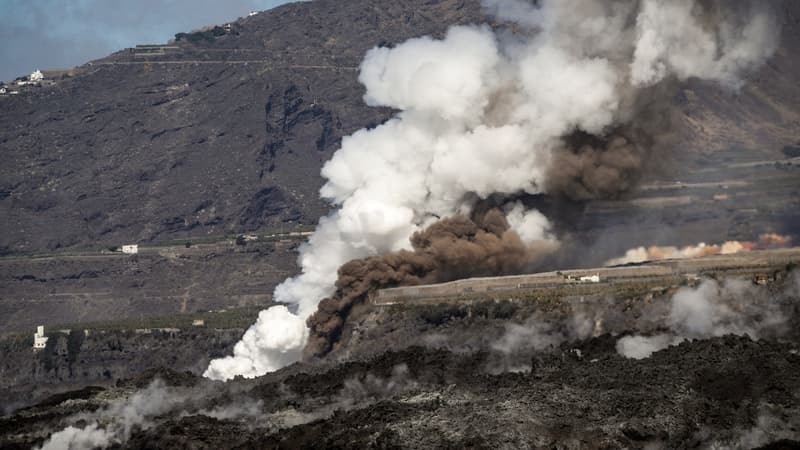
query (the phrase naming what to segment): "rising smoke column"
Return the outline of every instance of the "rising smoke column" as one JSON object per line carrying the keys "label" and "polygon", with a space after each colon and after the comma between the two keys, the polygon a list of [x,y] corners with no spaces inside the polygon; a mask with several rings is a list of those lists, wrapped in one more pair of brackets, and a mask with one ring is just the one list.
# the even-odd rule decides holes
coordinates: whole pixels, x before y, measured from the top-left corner
{"label": "rising smoke column", "polygon": [[[309,242],[302,247],[299,262],[303,273],[276,287],[275,300],[288,304],[263,311],[235,348],[233,356],[213,361],[204,375],[218,380],[238,376],[255,377],[299,359],[309,334],[304,321],[315,312],[320,301],[336,292],[337,270],[348,261],[412,248],[410,237],[445,216],[469,215],[476,200],[491,196],[554,192],[581,199],[612,196],[634,184],[642,163],[657,142],[665,124],[652,119],[652,108],[670,97],[659,97],[666,83],[697,77],[738,87],[743,72],[765,61],[776,49],[775,21],[759,1],[557,0],[485,0],[484,7],[501,20],[514,22],[514,32],[481,26],[451,28],[442,41],[426,37],[412,39],[396,47],[370,49],[362,63],[359,80],[366,88],[365,102],[373,106],[387,106],[400,110],[396,117],[373,129],[361,130],[348,137],[321,172],[327,180],[320,194],[337,208],[320,222]],[[529,243],[548,238],[548,223],[537,211],[516,211]]]}
{"label": "rising smoke column", "polygon": [[[446,281],[472,276],[487,276],[520,273],[530,269],[542,255],[555,249],[555,245],[548,241],[527,244],[522,238],[530,229],[517,222],[519,231],[510,228],[510,222],[514,223],[522,212],[522,206],[518,203],[508,214],[509,220],[500,209],[473,212],[473,217],[455,216],[440,220],[422,231],[414,233],[410,240],[412,248],[382,255],[353,260],[340,267],[334,295],[321,301],[316,312],[307,320],[311,334],[306,349],[308,355],[321,356],[327,353],[338,339],[345,321],[352,307],[364,301],[368,295],[378,289],[403,285],[413,285]],[[538,222],[535,229],[540,230]]]}
{"label": "rising smoke column", "polygon": [[622,337],[617,342],[616,349],[619,354],[628,358],[639,359],[648,358],[655,352],[680,343],[688,339],[704,339],[732,334],[741,336],[746,335],[755,340],[765,337],[778,337],[787,332],[793,300],[798,294],[797,275],[793,274],[794,279],[783,293],[770,292],[753,285],[749,280],[729,279],[721,283],[714,280],[705,280],[696,288],[684,287],[677,291],[670,300],[670,311],[665,321],[670,331],[652,336],[636,335]]}

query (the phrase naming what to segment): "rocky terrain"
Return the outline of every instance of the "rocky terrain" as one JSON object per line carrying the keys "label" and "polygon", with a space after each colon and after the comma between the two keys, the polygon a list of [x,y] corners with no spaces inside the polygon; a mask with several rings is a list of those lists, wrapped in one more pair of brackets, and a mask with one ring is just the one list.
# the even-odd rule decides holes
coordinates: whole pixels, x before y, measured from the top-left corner
{"label": "rocky terrain", "polygon": [[[0,96],[0,153],[6,162],[0,169],[0,285],[0,333],[38,325],[128,318],[269,303],[274,285],[296,272],[296,245],[273,245],[269,242],[235,246],[231,237],[240,234],[264,235],[308,230],[327,209],[318,197],[320,167],[337,148],[340,137],[387,119],[392,111],[365,106],[356,70],[365,52],[374,45],[398,43],[413,35],[440,34],[450,25],[479,20],[478,1],[412,2],[371,2],[367,8],[360,2],[323,1],[312,4],[292,4],[234,22],[229,32],[182,37],[169,50],[128,49],[77,68],[41,86],[25,86],[18,95]],[[135,258],[105,257],[105,249],[135,243],[156,248]],[[218,245],[183,249],[183,242],[212,242]]]}
{"label": "rocky terrain", "polygon": [[53,86],[28,89],[15,96],[0,97],[0,151],[7,162],[0,171],[0,211],[5,219],[0,228],[0,250],[12,253],[171,239],[253,231],[270,225],[313,224],[327,209],[318,198],[320,167],[336,149],[341,137],[361,128],[387,120],[391,111],[366,107],[362,100],[363,88],[357,83],[357,68],[366,51],[377,44],[390,45],[418,35],[442,33],[449,25],[479,20],[478,1],[412,2],[342,2],[325,0],[311,4],[291,4],[235,22],[230,33],[197,41],[179,40],[176,50],[161,56],[125,50],[81,67],[76,75],[58,80]]}
{"label": "rocky terrain", "polygon": [[240,337],[242,329],[215,330],[195,327],[187,329],[168,328],[115,330],[79,329],[50,332],[46,349],[34,352],[31,347],[31,334],[8,336],[0,340],[0,346],[3,356],[0,366],[0,395],[3,399],[2,408],[4,413],[37,403],[44,399],[62,392],[94,386],[107,386],[119,379],[136,375],[148,369],[163,367],[200,373],[212,358],[221,356],[229,352]]}
{"label": "rocky terrain", "polygon": [[351,343],[325,360],[297,364],[253,380],[238,379],[224,384],[165,369],[150,371],[105,388],[88,388],[52,397],[0,419],[0,447],[26,448],[48,442],[81,442],[102,422],[106,440],[116,448],[422,448],[796,448],[800,443],[800,349],[797,275],[784,271],[777,282],[761,287],[744,287],[751,303],[763,305],[762,313],[779,308],[787,331],[779,334],[776,322],[756,329],[760,337],[726,335],[686,340],[639,360],[620,355],[619,339],[634,330],[645,333],[664,331],[666,307],[679,288],[647,289],[603,301],[583,302],[560,298],[517,303],[488,301],[471,305],[400,305],[371,311],[368,319],[352,323]]}
{"label": "rocky terrain", "polygon": [[[450,24],[484,22],[478,0],[375,2],[317,0],[311,3],[289,4],[206,32],[182,35],[171,45],[127,49],[59,75],[44,86],[27,86],[17,95],[0,96],[0,152],[7,163],[0,167],[0,253],[10,257],[0,261],[0,317],[23,328],[42,320],[37,312],[49,307],[66,315],[63,320],[102,320],[111,312],[134,318],[158,303],[159,313],[238,305],[267,298],[280,273],[296,272],[294,247],[274,248],[264,273],[249,278],[243,291],[238,269],[254,261],[238,252],[213,251],[195,271],[181,257],[142,257],[136,280],[107,274],[129,271],[122,259],[62,258],[65,252],[90,256],[122,244],[165,245],[175,241],[224,240],[230,235],[309,229],[328,208],[316,195],[321,184],[320,167],[338,147],[342,135],[386,121],[393,111],[365,106],[357,69],[366,50],[376,45],[392,45],[415,35],[441,35]],[[526,199],[551,217],[565,247],[550,267],[592,267],[637,245],[692,245],[702,241],[751,240],[764,233],[796,235],[800,222],[796,150],[800,97],[795,80],[800,76],[800,12],[795,1],[779,3],[783,42],[776,56],[736,93],[691,80],[674,97],[675,128],[679,138],[673,154],[657,156],[641,187],[616,200],[573,203],[546,197]],[[199,274],[219,274],[212,289]],[[51,258],[28,261],[32,254]]]}
{"label": "rocky terrain", "polygon": [[[83,66],[49,86],[26,88],[20,95],[0,97],[0,150],[8,163],[0,171],[0,210],[6,219],[1,225],[0,250],[11,253],[104,246],[253,231],[282,224],[312,224],[328,209],[317,197],[320,167],[337,148],[342,135],[386,121],[392,111],[368,107],[362,102],[363,87],[357,82],[357,68],[366,50],[376,45],[390,45],[414,36],[442,33],[450,24],[482,22],[478,0],[456,0],[440,2],[337,2],[322,0],[307,4],[291,4],[232,23],[229,31],[196,39],[182,38],[164,51],[125,50]],[[797,132],[799,95],[795,81],[800,72],[797,54],[800,12],[793,1],[779,5],[784,44],[769,64],[752,76],[741,92],[733,93],[698,82],[688,83],[674,100],[682,139],[671,166],[682,168],[678,174],[663,168],[656,179],[681,180],[687,167],[716,168],[726,163],[785,159],[782,149],[800,142]],[[713,211],[723,219],[730,216],[723,207]]]}
{"label": "rocky terrain", "polygon": [[0,335],[10,332],[31,331],[38,325],[49,326],[125,319],[138,320],[154,317],[249,306],[264,307],[271,304],[273,287],[296,271],[292,253],[299,243],[299,236],[263,239],[253,236],[253,240],[242,238],[203,243],[141,247],[138,254],[130,255],[106,250],[0,258]]}
{"label": "rocky terrain", "polygon": [[[329,207],[318,199],[321,166],[336,151],[343,136],[385,122],[394,111],[365,106],[357,69],[365,52],[376,45],[390,46],[417,35],[440,35],[453,24],[486,22],[477,0],[403,1],[318,0],[288,5],[200,32],[179,33],[173,43],[126,49],[0,100],[0,249],[0,404],[0,449],[57,446],[131,448],[800,448],[800,285],[791,265],[781,269],[766,286],[754,286],[751,272],[737,282],[686,280],[674,285],[626,285],[601,298],[557,296],[438,304],[356,305],[343,326],[341,340],[326,358],[303,361],[257,379],[217,383],[200,377],[209,359],[229,354],[244,330],[227,324],[196,328],[183,322],[202,311],[271,305],[273,287],[296,271],[297,231],[310,229]],[[768,232],[800,239],[800,88],[800,3],[777,1],[783,40],[776,55],[736,92],[693,80],[678,88],[671,104],[676,136],[675,152],[653,157],[640,185],[616,198],[579,202],[539,195],[521,199],[552,219],[562,250],[542,263],[552,269],[594,267],[639,245],[684,245],[755,239]],[[676,297],[708,288],[731,296],[691,314],[707,317],[701,324],[675,318]],[[47,324],[50,338],[44,351],[31,350],[33,326]],[[140,243],[138,255],[113,254],[111,247]],[[620,345],[625,338],[651,352],[625,354]],[[116,321],[116,327],[93,327],[87,322]],[[182,320],[180,327],[154,325],[162,320]]]}

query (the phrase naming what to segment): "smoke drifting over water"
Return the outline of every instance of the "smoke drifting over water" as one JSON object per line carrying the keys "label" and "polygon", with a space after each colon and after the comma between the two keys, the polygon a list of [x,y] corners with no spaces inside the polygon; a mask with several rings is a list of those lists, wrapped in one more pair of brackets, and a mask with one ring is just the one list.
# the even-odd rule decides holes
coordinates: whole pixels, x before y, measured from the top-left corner
{"label": "smoke drifting over water", "polygon": [[[612,197],[633,186],[649,153],[659,149],[669,133],[669,121],[660,116],[674,81],[697,77],[737,87],[744,71],[761,63],[773,53],[777,45],[775,21],[760,2],[620,0],[556,0],[533,2],[517,0],[486,0],[486,10],[513,26],[495,31],[486,26],[452,27],[442,41],[426,37],[410,40],[393,48],[377,48],[366,53],[359,79],[366,88],[365,100],[369,105],[393,107],[401,111],[395,118],[373,129],[359,131],[342,140],[342,147],[322,169],[327,182],[320,193],[338,209],[320,221],[315,233],[300,251],[302,274],[279,285],[274,298],[291,306],[264,311],[235,349],[233,356],[213,361],[205,375],[215,379],[258,376],[299,358],[308,336],[304,321],[314,313],[320,301],[351,285],[380,285],[371,277],[370,265],[381,265],[381,259],[369,259],[346,267],[337,286],[337,269],[349,261],[390,253],[415,261],[421,250],[410,238],[443,217],[470,216],[479,199],[546,192],[578,199]],[[503,206],[517,238],[528,246],[549,238],[549,224],[541,214],[511,203]],[[352,303],[348,294],[334,296],[311,321],[315,336],[336,332],[338,310]],[[407,273],[412,279],[438,276],[459,265],[446,258],[432,259],[443,268],[423,264]],[[433,227],[465,226],[462,219],[448,219]],[[503,244],[505,234],[484,230],[486,236]],[[392,266],[390,283],[405,282]],[[348,273],[363,271],[364,280],[354,280]],[[478,266],[462,275],[481,273],[488,267]]]}

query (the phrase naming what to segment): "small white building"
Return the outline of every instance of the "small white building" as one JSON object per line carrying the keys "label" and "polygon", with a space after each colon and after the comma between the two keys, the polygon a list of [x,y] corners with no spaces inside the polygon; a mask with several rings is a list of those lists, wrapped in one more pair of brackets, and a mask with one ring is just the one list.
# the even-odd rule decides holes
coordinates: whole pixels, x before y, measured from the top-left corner
{"label": "small white building", "polygon": [[202,319],[194,319],[192,323],[193,326],[196,327],[204,327],[205,325],[204,320]]}
{"label": "small white building", "polygon": [[31,73],[29,77],[30,82],[32,83],[36,83],[41,82],[44,78],[44,74],[38,69]]}
{"label": "small white building", "polygon": [[0,94],[6,94],[8,91],[6,87],[0,87]]}
{"label": "small white building", "polygon": [[48,340],[44,333],[44,326],[40,324],[37,328],[37,332],[34,335],[34,341],[33,346],[34,350],[44,349]]}
{"label": "small white building", "polygon": [[122,252],[125,254],[137,254],[138,252],[138,244],[133,244],[129,245],[123,245],[122,248]]}
{"label": "small white building", "polygon": [[583,282],[599,283],[600,282],[600,278],[599,274],[595,274],[593,275],[580,277],[580,281]]}

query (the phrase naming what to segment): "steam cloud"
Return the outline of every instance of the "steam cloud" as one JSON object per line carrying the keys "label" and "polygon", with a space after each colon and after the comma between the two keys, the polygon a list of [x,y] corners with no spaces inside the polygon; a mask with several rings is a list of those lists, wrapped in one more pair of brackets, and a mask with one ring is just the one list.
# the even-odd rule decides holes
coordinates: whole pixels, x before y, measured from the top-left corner
{"label": "steam cloud", "polygon": [[[150,425],[153,418],[177,408],[189,399],[187,393],[169,389],[161,380],[156,380],[145,389],[137,392],[129,398],[120,400],[112,403],[106,407],[94,412],[81,415],[72,419],[88,422],[83,428],[69,426],[51,435],[40,450],[58,450],[104,448],[127,441],[136,428],[146,428]],[[102,428],[98,425],[102,422],[106,425]]]}
{"label": "steam cloud", "polygon": [[489,373],[524,372],[532,370],[530,356],[531,352],[539,352],[558,348],[561,344],[588,338],[594,335],[596,328],[596,323],[591,316],[580,311],[559,323],[547,320],[538,314],[533,315],[520,324],[512,322],[506,325],[504,335],[491,345],[491,349],[502,358],[498,361],[493,361],[488,368]]}
{"label": "steam cloud", "polygon": [[[291,406],[270,412],[264,412],[264,401],[250,398],[251,393],[235,386],[228,390],[218,385],[208,383],[191,386],[170,386],[160,379],[155,379],[146,388],[139,390],[127,397],[116,399],[95,411],[78,413],[65,419],[67,426],[51,434],[41,447],[33,447],[40,450],[77,450],[103,448],[116,448],[130,446],[142,432],[163,425],[170,419],[201,415],[225,421],[235,421],[270,432],[329,417],[337,411],[349,410],[417,389],[418,384],[410,375],[407,365],[402,364],[394,367],[388,377],[384,378],[365,373],[344,380],[342,389],[338,392],[328,393],[316,399],[314,407],[309,410],[298,410]],[[296,394],[289,389],[279,389],[279,395],[285,403],[290,405]]]}
{"label": "steam cloud", "polygon": [[[264,311],[236,347],[233,356],[212,361],[204,376],[224,380],[239,375],[252,378],[298,359],[308,337],[304,321],[314,313],[321,299],[331,297],[345,284],[370,284],[374,281],[337,280],[337,270],[348,261],[416,248],[410,238],[443,217],[470,216],[478,199],[547,192],[579,199],[614,196],[633,185],[649,152],[657,149],[668,131],[662,112],[669,84],[695,76],[736,88],[743,72],[765,61],[777,48],[775,20],[761,2],[749,1],[563,0],[485,0],[487,11],[515,25],[495,31],[486,26],[452,27],[442,41],[426,37],[412,39],[394,48],[376,48],[368,52],[361,66],[359,81],[366,87],[366,103],[399,109],[397,116],[377,128],[361,130],[348,137],[321,173],[327,180],[320,194],[338,208],[320,221],[315,233],[300,251],[302,274],[276,287],[275,300],[291,305]],[[507,204],[510,225],[528,245],[548,237],[548,221],[538,212]],[[315,335],[334,333],[338,322],[318,319],[336,315],[325,308],[311,321]],[[456,219],[439,224],[462,226],[463,222]],[[347,308],[346,296],[336,296],[345,303],[334,308]],[[342,270],[345,277],[354,266]],[[427,267],[428,275],[438,269]]]}
{"label": "steam cloud", "polygon": [[524,217],[520,205],[516,205],[508,215],[522,230],[517,232],[509,228],[509,222],[500,210],[492,209],[484,214],[479,214],[471,220],[462,216],[456,216],[438,221],[423,231],[417,232],[411,237],[412,250],[402,250],[385,255],[354,260],[343,265],[339,270],[335,294],[320,303],[318,309],[308,320],[311,336],[307,348],[308,353],[314,355],[325,355],[338,337],[347,315],[352,307],[365,299],[367,295],[377,289],[401,285],[411,285],[445,281],[471,276],[488,276],[521,272],[535,263],[538,255],[553,246],[543,241],[538,245],[525,243],[520,236],[540,238],[541,234],[531,235],[533,229],[539,233],[543,224],[538,218]]}
{"label": "steam cloud", "polygon": [[[746,334],[755,339],[779,335],[785,331],[788,314],[784,314],[778,299],[759,291],[750,282],[731,278],[721,284],[713,280],[705,280],[696,288],[681,288],[671,299],[669,316],[667,322],[670,332],[651,336],[636,335],[623,337],[617,341],[616,349],[619,354],[628,358],[641,359],[649,357],[652,353],[680,343],[686,339],[702,339],[730,334],[741,335]],[[796,286],[791,286],[790,291],[796,290]]]}

